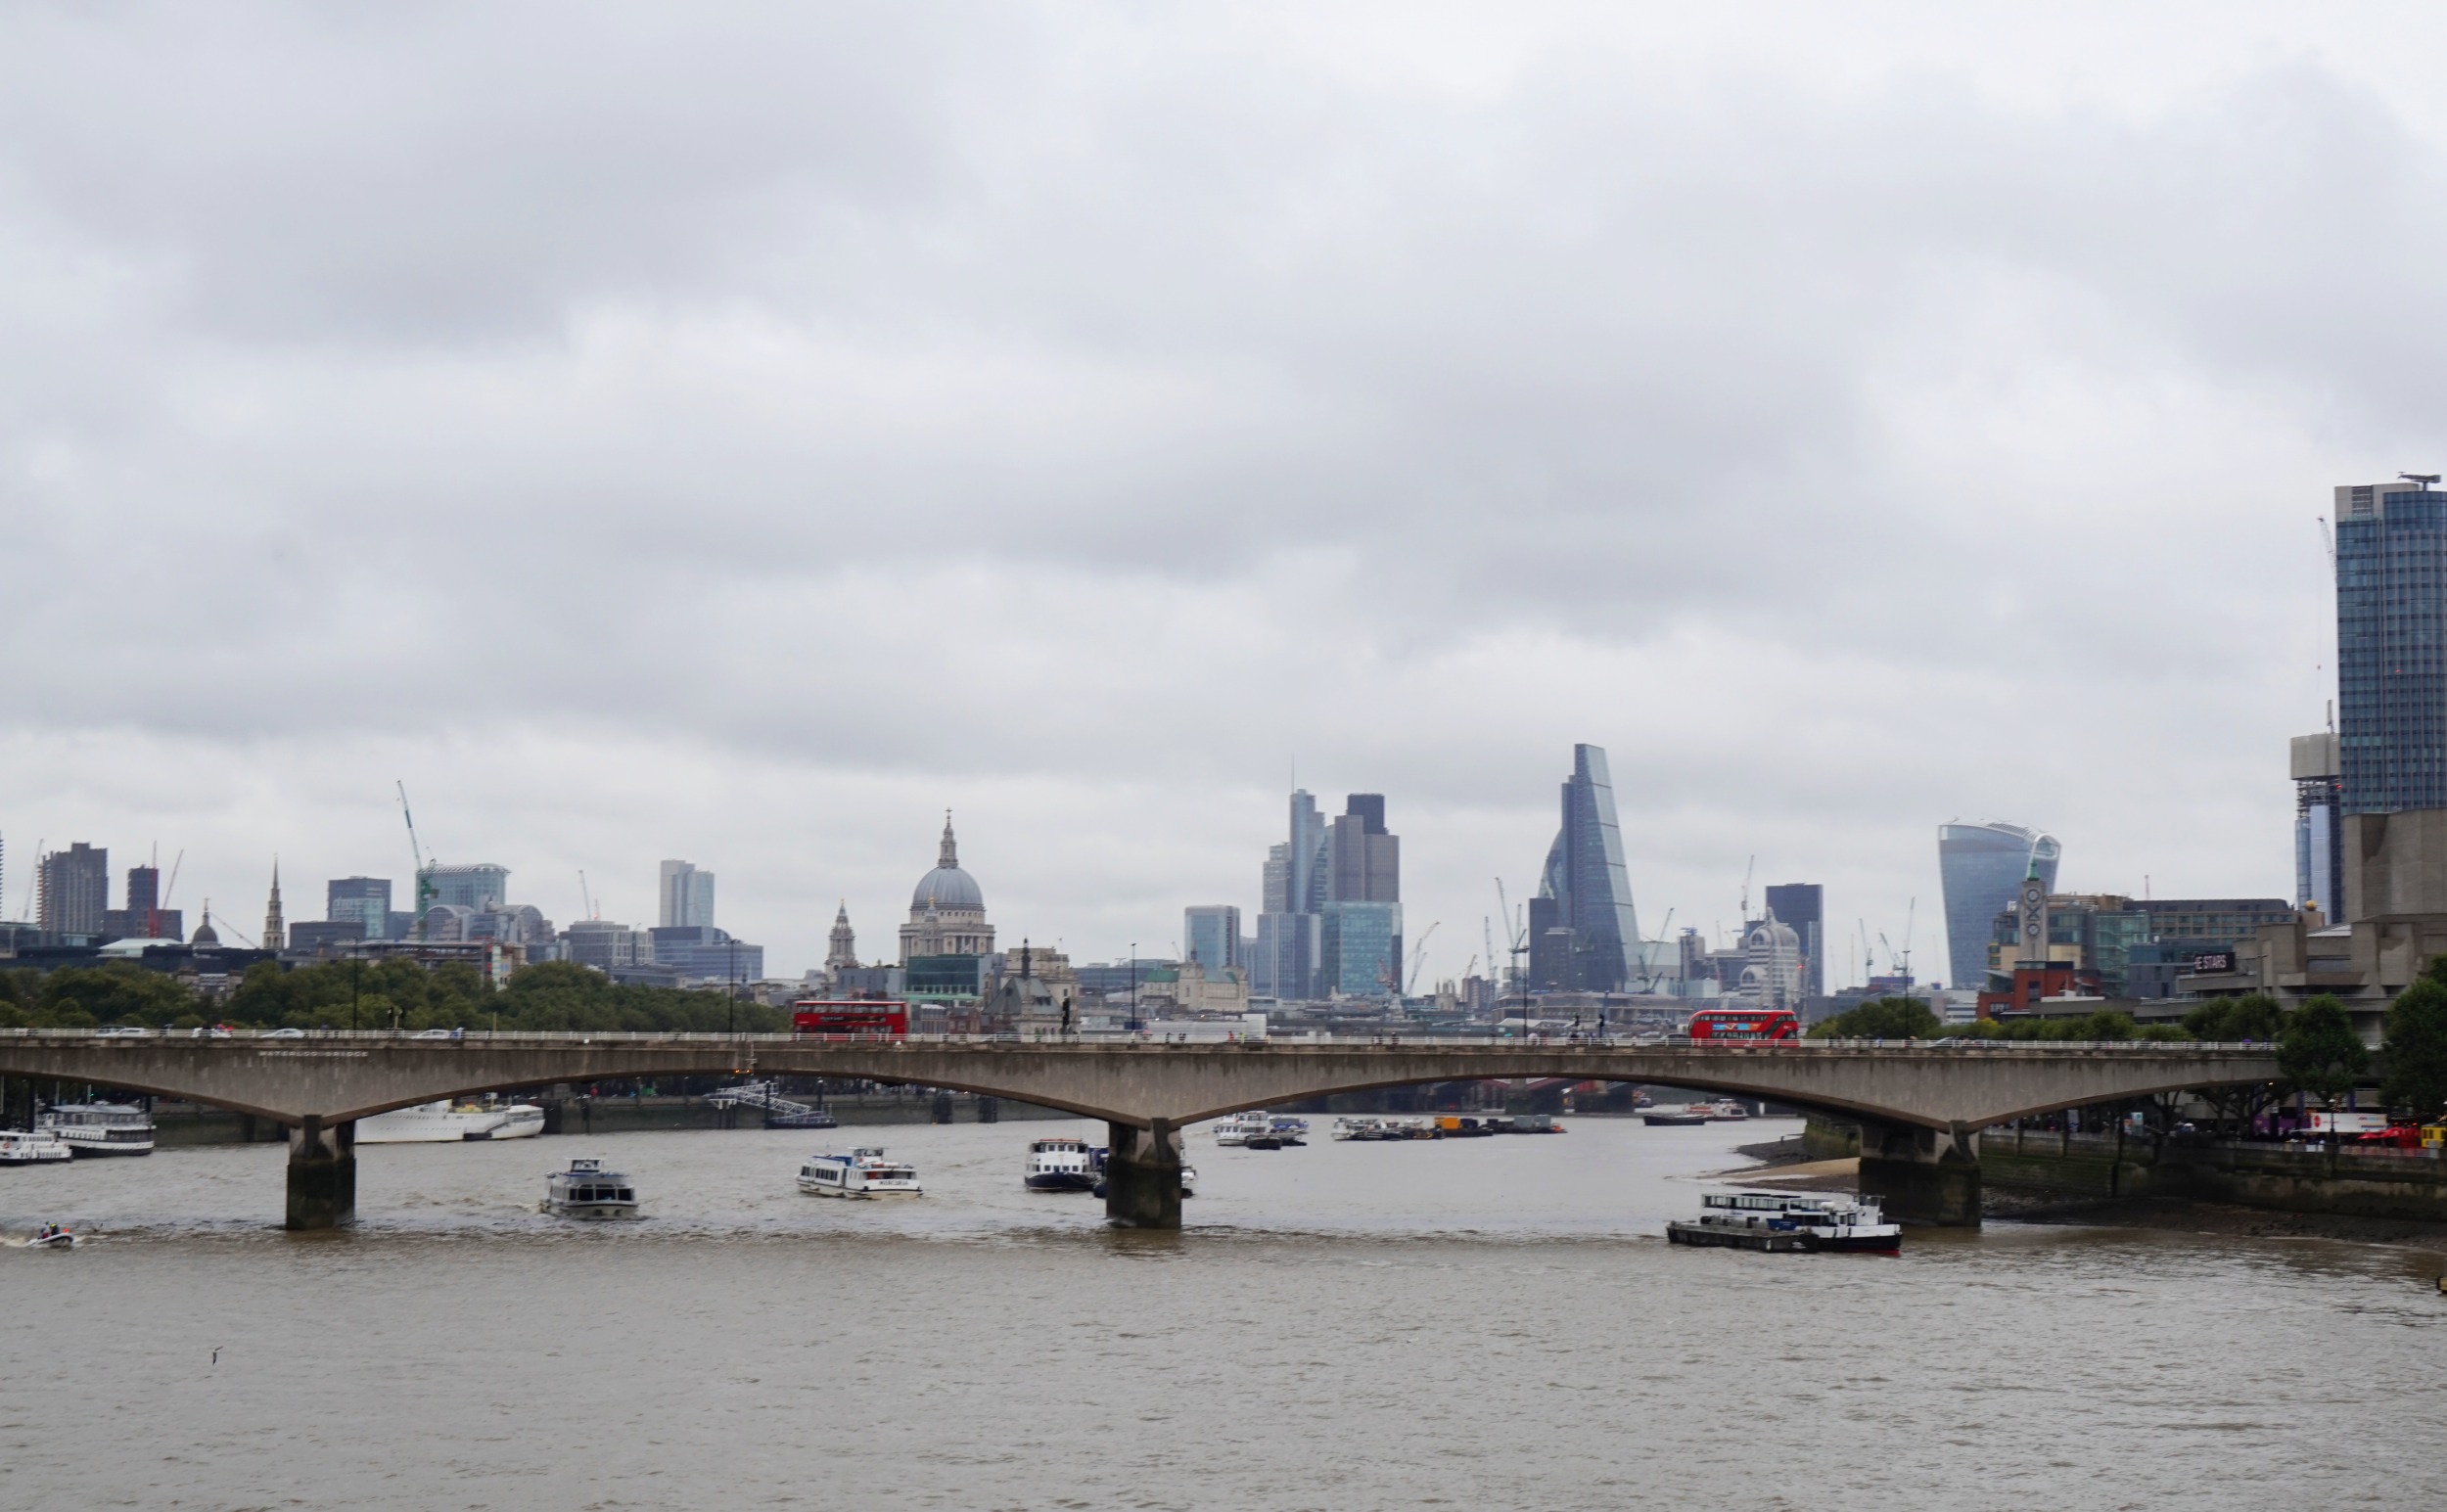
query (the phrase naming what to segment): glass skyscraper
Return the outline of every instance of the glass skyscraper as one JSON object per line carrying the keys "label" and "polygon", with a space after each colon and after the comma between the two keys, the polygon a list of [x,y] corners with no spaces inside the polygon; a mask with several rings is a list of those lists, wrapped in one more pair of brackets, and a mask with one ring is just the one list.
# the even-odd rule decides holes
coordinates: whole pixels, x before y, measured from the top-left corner
{"label": "glass skyscraper", "polygon": [[1952,822],[1939,826],[1940,863],[1949,954],[1950,988],[1985,988],[1987,973],[1987,946],[1996,916],[2009,905],[2035,861],[2042,884],[2054,893],[2061,848],[2055,838],[2022,826],[1993,821],[1974,824]]}
{"label": "glass skyscraper", "polygon": [[1220,976],[1224,970],[1242,967],[1240,927],[1241,911],[1237,905],[1192,905],[1184,910],[1183,960],[1198,962],[1212,976]]}
{"label": "glass skyscraper", "polygon": [[2344,815],[2447,807],[2447,493],[2436,490],[2434,479],[2395,483],[2339,486],[2334,490],[2339,747]]}
{"label": "glass skyscraper", "polygon": [[1539,895],[1552,907],[1533,907],[1533,977],[1537,985],[1609,992],[1625,990],[1631,985],[1639,939],[1604,750],[1582,743],[1574,748],[1574,774],[1561,785],[1561,824],[1547,857]]}

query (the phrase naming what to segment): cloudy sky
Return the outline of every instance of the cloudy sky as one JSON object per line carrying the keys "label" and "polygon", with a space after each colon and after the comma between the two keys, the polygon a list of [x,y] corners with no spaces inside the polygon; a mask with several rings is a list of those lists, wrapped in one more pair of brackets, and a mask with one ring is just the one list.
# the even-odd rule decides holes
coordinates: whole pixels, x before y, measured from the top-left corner
{"label": "cloudy sky", "polygon": [[1962,6],[1446,7],[17,5],[0,18],[0,527],[6,530],[1,914],[27,907],[36,843],[185,854],[177,898],[254,929],[276,852],[295,918],[320,915],[323,877],[408,873],[394,780],[442,859],[510,865],[518,898],[573,919],[583,869],[605,917],[650,922],[657,858],[685,856],[720,875],[721,919],[791,975],[818,961],[836,898],[882,954],[949,806],[1004,940],[1061,941],[1079,958],[1173,951],[1184,903],[1256,900],[1287,787],[1386,793],[1430,975],[1458,973],[1506,885],[1534,881],[1575,740],[1608,748],[1642,924],[1731,928],[1742,879],[1824,882],[1832,916],[1940,960],[1934,826],[1993,814],[2054,829],[2068,889],[2282,896],[2292,887],[2285,737],[2322,726],[2333,629],[2317,526],[2332,484],[2447,467],[2439,433],[2447,107],[2431,73],[2447,23],[2425,7],[2096,6],[2001,19]]}

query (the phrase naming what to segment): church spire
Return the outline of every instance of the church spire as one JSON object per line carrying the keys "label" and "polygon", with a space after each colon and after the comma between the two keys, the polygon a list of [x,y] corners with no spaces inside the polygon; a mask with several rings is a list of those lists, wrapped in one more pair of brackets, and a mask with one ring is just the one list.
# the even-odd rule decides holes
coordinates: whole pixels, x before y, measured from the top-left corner
{"label": "church spire", "polygon": [[950,810],[946,808],[946,817],[940,848],[938,867],[946,869],[957,867],[956,842],[953,831]]}
{"label": "church spire", "polygon": [[858,963],[855,952],[854,938],[847,913],[845,898],[839,909],[831,933],[825,970],[835,973],[857,968]]}
{"label": "church spire", "polygon": [[262,940],[262,948],[277,951],[285,948],[285,927],[280,890],[277,857],[275,857]]}

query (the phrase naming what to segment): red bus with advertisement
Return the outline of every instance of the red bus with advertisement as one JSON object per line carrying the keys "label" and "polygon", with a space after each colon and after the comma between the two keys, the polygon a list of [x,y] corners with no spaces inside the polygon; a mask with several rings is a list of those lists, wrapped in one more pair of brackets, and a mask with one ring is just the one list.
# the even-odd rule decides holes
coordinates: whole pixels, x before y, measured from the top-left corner
{"label": "red bus with advertisement", "polygon": [[793,1033],[800,1037],[905,1036],[908,1031],[907,1006],[902,1002],[864,1000],[831,1000],[806,999],[793,1002]]}
{"label": "red bus with advertisement", "polygon": [[1791,1010],[1717,1008],[1695,1012],[1684,1030],[1685,1034],[1694,1040],[1721,1041],[1725,1040],[1769,1041],[1798,1039],[1801,1028],[1797,1017]]}

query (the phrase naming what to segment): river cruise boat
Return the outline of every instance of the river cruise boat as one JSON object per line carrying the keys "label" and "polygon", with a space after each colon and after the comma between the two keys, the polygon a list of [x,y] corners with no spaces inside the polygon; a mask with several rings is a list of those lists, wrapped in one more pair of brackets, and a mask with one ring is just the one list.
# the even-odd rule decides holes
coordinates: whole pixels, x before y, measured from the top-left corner
{"label": "river cruise boat", "polygon": [[1024,1172],[1024,1185],[1028,1190],[1045,1192],[1088,1192],[1096,1186],[1099,1163],[1084,1140],[1064,1136],[1035,1139],[1029,1144]]}
{"label": "river cruise boat", "polygon": [[1663,1105],[1644,1111],[1641,1116],[1643,1123],[1649,1126],[1703,1126],[1709,1120],[1701,1105]]}
{"label": "river cruise boat", "polygon": [[849,1154],[829,1153],[812,1156],[801,1168],[797,1181],[801,1191],[822,1197],[868,1200],[881,1198],[921,1197],[924,1191],[913,1167],[904,1162],[888,1161],[884,1147],[858,1147]]}
{"label": "river cruise boat", "polygon": [[454,1104],[447,1099],[386,1112],[357,1122],[356,1144],[488,1142],[538,1136],[543,1132],[544,1111],[538,1106],[523,1103],[487,1106],[465,1102]]}
{"label": "river cruise boat", "polygon": [[[1214,1135],[1216,1144],[1227,1147],[1246,1146],[1253,1137],[1272,1138],[1271,1116],[1261,1110],[1253,1110],[1234,1115],[1217,1124]],[[1266,1147],[1279,1149],[1279,1140]]]}
{"label": "river cruise boat", "polygon": [[1722,1099],[1712,1102],[1704,1102],[1691,1105],[1692,1111],[1700,1112],[1708,1122],[1746,1122],[1750,1116],[1746,1107],[1739,1102],[1729,1099]]}
{"label": "river cruise boat", "polygon": [[143,1156],[153,1152],[155,1127],[145,1110],[126,1104],[89,1103],[57,1106],[37,1116],[37,1132],[48,1131],[67,1144],[74,1156]]}
{"label": "river cruise boat", "polygon": [[549,1173],[543,1211],[559,1215],[586,1219],[626,1219],[641,1216],[634,1186],[626,1175],[605,1169],[599,1159],[574,1158],[567,1169]]}
{"label": "river cruise boat", "polygon": [[1896,1254],[1901,1246],[1901,1225],[1884,1220],[1877,1199],[1759,1192],[1705,1193],[1702,1214],[1696,1220],[1674,1220],[1667,1225],[1671,1244],[1746,1249],[1772,1253],[1831,1252]]}
{"label": "river cruise boat", "polygon": [[33,1131],[0,1130],[0,1166],[25,1166],[72,1160],[72,1152],[68,1144],[48,1128]]}

